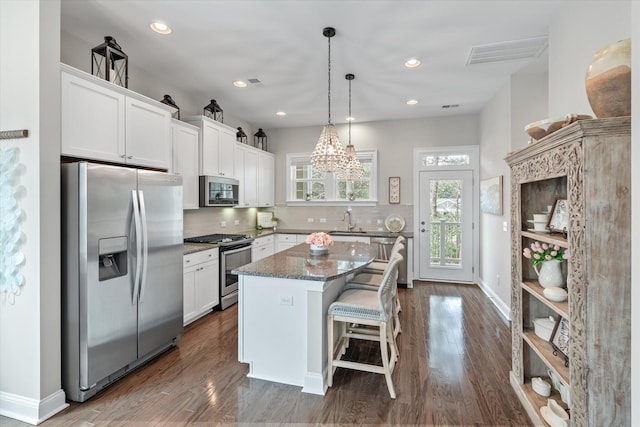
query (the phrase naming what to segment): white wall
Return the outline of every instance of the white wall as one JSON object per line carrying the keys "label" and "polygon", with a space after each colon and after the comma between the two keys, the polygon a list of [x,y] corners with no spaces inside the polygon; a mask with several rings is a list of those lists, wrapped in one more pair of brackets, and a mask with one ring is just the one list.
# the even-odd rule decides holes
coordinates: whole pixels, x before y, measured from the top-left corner
{"label": "white wall", "polygon": [[[429,147],[475,145],[479,143],[479,124],[477,115],[464,115],[418,119],[357,123],[352,123],[352,142],[356,149],[377,149],[379,154],[378,197],[380,204],[388,204],[388,176],[401,176],[401,205],[413,205],[413,175],[412,166],[413,148],[418,147]],[[285,204],[286,153],[312,152],[322,131],[322,126],[309,127],[265,130],[269,138],[269,150],[276,154],[276,205]],[[346,124],[336,125],[341,142],[346,146],[348,139],[348,128]]]}
{"label": "white wall", "polygon": [[601,48],[617,41],[631,36],[631,17],[630,12],[631,2],[626,0],[569,2],[558,14],[549,31],[549,117],[561,117],[568,113],[589,114],[595,116],[588,102],[584,82],[586,70],[591,63],[595,52]]}
{"label": "white wall", "polygon": [[524,130],[524,125],[547,117],[547,73],[532,73],[513,76],[509,81],[492,99],[483,110],[480,117],[481,128],[480,173],[480,180],[503,175],[503,214],[499,216],[484,213],[480,213],[480,257],[479,284],[506,317],[510,316],[510,293],[511,270],[509,251],[504,248],[510,248],[510,236],[509,225],[505,231],[504,224],[510,224],[510,207],[511,193],[510,170],[504,158],[508,152],[524,147],[529,139]]}
{"label": "white wall", "polygon": [[60,235],[59,198],[60,97],[59,74],[59,19],[50,19],[60,15],[60,0],[1,0],[0,6],[0,126],[2,130],[29,129],[28,139],[2,141],[2,148],[17,146],[20,150],[19,204],[23,212],[19,226],[23,234],[21,249],[27,259],[22,270],[25,280],[21,293],[15,297],[15,303],[5,298],[0,303],[0,413],[32,423],[43,420],[66,406],[64,393],[61,389],[60,294],[60,263],[58,258]]}

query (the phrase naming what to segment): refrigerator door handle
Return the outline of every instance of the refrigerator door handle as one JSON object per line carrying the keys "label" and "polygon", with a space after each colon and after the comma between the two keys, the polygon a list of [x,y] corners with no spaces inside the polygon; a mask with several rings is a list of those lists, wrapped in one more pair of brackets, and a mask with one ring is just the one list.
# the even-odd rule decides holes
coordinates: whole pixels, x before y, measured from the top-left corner
{"label": "refrigerator door handle", "polygon": [[134,288],[132,296],[132,305],[136,305],[137,302],[140,284],[140,277],[142,265],[142,239],[141,218],[137,192],[136,190],[132,190],[132,197],[134,220],[136,239],[136,266],[134,280]]}
{"label": "refrigerator door handle", "polygon": [[142,272],[140,284],[140,290],[139,300],[140,304],[143,300],[147,280],[148,252],[148,245],[147,218],[143,190],[138,190],[139,198],[141,218],[142,228],[142,252],[143,250],[142,259]]}

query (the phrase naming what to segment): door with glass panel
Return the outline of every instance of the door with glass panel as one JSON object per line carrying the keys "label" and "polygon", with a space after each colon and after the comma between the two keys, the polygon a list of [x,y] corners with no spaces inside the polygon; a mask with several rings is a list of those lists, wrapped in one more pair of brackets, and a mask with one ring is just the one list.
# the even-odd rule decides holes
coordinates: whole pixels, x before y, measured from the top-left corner
{"label": "door with glass panel", "polygon": [[418,233],[419,255],[418,276],[422,280],[461,282],[473,282],[473,213],[472,170],[453,170],[451,171],[421,171],[419,177],[419,221]]}

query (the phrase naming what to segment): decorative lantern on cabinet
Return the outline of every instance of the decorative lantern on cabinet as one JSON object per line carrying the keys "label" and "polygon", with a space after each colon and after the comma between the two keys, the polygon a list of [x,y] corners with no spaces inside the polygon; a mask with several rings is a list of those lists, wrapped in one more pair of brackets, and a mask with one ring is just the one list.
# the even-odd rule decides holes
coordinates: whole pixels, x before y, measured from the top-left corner
{"label": "decorative lantern on cabinet", "polygon": [[171,106],[177,109],[177,111],[172,114],[172,117],[177,119],[180,120],[180,109],[178,106],[171,97],[170,95],[165,94],[163,99],[160,102],[167,105]]}
{"label": "decorative lantern on cabinet", "polygon": [[261,127],[258,131],[254,135],[254,146],[261,149],[266,151],[267,149],[267,136]]}
{"label": "decorative lantern on cabinet", "polygon": [[247,144],[247,136],[245,132],[243,131],[241,127],[239,127],[237,128],[238,132],[236,134],[236,141],[242,143]]}
{"label": "decorative lantern on cabinet", "polygon": [[216,100],[212,99],[210,103],[204,107],[203,111],[203,115],[207,117],[211,118],[222,123],[223,123],[223,111],[221,107],[217,104]]}
{"label": "decorative lantern on cabinet", "polygon": [[99,77],[118,85],[127,88],[128,86],[128,56],[122,50],[113,37],[109,36],[104,36],[105,42],[97,46],[92,49],[92,60],[91,71],[92,75]]}

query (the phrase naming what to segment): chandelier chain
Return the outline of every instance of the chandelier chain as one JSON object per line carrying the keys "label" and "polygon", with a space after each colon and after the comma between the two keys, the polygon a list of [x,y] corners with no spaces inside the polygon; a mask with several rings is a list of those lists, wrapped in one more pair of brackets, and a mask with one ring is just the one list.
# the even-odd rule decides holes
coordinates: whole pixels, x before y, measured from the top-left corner
{"label": "chandelier chain", "polygon": [[327,37],[328,41],[328,123],[331,123],[331,42],[330,44],[331,37]]}

